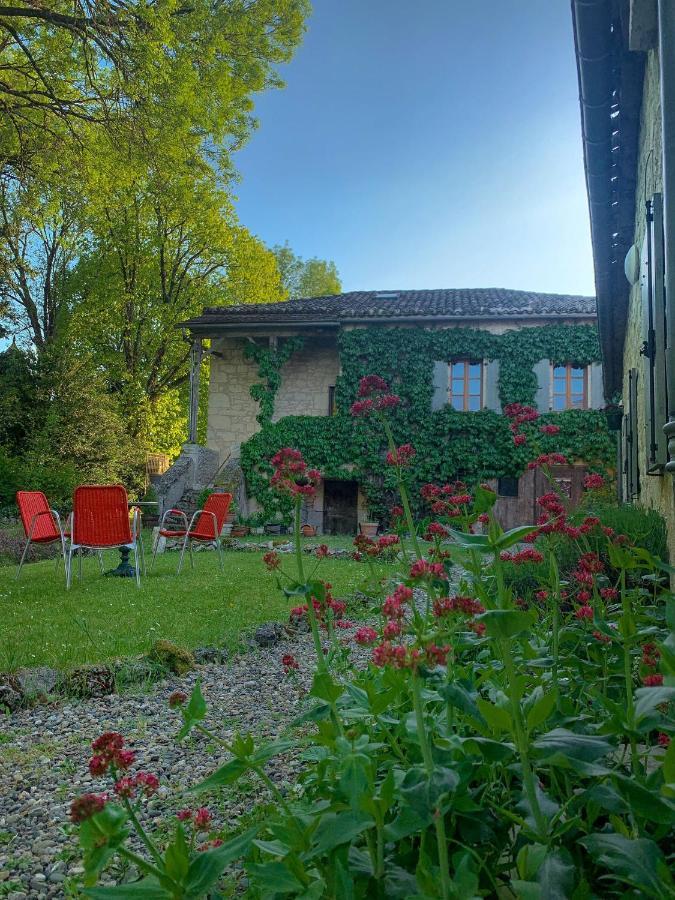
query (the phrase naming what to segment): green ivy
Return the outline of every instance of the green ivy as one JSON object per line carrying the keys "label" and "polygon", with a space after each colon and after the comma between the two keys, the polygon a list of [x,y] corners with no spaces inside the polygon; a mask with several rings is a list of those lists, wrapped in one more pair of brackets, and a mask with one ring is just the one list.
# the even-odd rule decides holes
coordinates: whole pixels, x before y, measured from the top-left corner
{"label": "green ivy", "polygon": [[[336,382],[337,415],[330,417],[290,416],[272,424],[273,401],[259,432],[242,445],[241,463],[251,495],[262,505],[267,515],[284,517],[289,512],[269,489],[269,458],[284,445],[298,448],[310,464],[321,469],[326,478],[358,480],[367,498],[370,515],[386,522],[390,506],[398,501],[393,478],[383,461],[385,449],[380,431],[366,420],[353,419],[348,411],[356,395],[360,378],[372,372],[385,378],[403,401],[392,417],[396,443],[412,442],[418,453],[411,486],[413,497],[425,481],[444,482],[459,478],[471,483],[490,478],[521,475],[532,451],[514,445],[506,417],[487,409],[476,412],[459,412],[448,406],[432,412],[433,361],[464,357],[500,361],[499,391],[501,403],[533,403],[538,385],[532,368],[544,357],[556,364],[588,365],[600,359],[597,331],[593,326],[550,325],[496,334],[483,330],[460,328],[431,331],[420,328],[372,328],[347,331],[340,336],[341,373]],[[557,436],[540,436],[542,452],[560,451],[573,460],[582,459],[592,465],[613,466],[616,447],[602,412],[595,410],[570,410],[543,415],[540,423],[553,422],[561,428]]]}
{"label": "green ivy", "polygon": [[284,365],[296,351],[301,350],[304,344],[303,337],[295,336],[284,340],[280,346],[261,345],[251,341],[246,343],[244,349],[245,358],[256,363],[258,367],[257,374],[264,381],[252,385],[250,389],[250,395],[260,406],[260,411],[255,418],[262,427],[271,422],[273,416],[275,397],[281,385],[281,371]]}

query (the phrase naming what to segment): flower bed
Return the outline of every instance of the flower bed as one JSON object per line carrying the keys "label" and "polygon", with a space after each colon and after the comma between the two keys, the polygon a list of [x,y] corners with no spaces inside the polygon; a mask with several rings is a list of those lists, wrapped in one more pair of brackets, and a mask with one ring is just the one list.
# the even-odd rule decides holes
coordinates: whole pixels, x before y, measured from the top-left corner
{"label": "flower bed", "polygon": [[[516,404],[506,409],[515,443],[530,450],[531,462],[548,476],[551,490],[540,499],[541,515],[536,524],[504,532],[492,513],[496,495],[484,484],[425,485],[421,494],[429,514],[419,526],[413,521],[407,481],[417,458],[413,445],[396,446],[388,417],[399,401],[381,378],[363,378],[352,414],[383,429],[388,445],[386,462],[397,482],[401,506],[392,512],[394,531],[377,539],[359,538],[355,553],[368,564],[383,553],[399,555],[398,577],[370,584],[378,622],[355,631],[356,643],[372,647],[371,665],[364,672],[350,669],[341,635],[345,609],[317,575],[324,549],[311,564],[301,550],[301,502],[313,494],[320,477],[294,449],[283,449],[273,459],[270,486],[289,500],[295,511],[296,553],[285,561],[272,550],[264,556],[293,608],[292,615],[309,623],[317,658],[309,708],[298,721],[298,738],[259,746],[247,735],[224,736],[212,725],[199,687],[169,699],[182,718],[179,741],[196,729],[222,748],[227,759],[195,789],[195,805],[177,818],[169,845],[159,846],[140,818],[145,795],[156,788],[151,773],[137,773],[120,735],[96,740],[91,773],[113,779],[115,800],[97,792],[72,806],[80,831],[87,877],[92,885],[111,858],[121,854],[143,874],[133,896],[200,897],[214,891],[224,870],[234,864],[247,874],[247,896],[442,898],[509,897],[675,896],[669,864],[675,820],[675,720],[675,649],[673,597],[664,589],[668,566],[591,515],[576,524],[549,467],[565,461],[556,452],[541,453],[539,434],[551,437],[551,425],[538,426],[536,410]],[[212,835],[205,795],[230,787],[244,777],[262,783],[277,801],[275,811],[244,832]],[[266,763],[292,749],[301,751],[306,765],[299,787],[292,795],[269,778]],[[509,574],[531,566],[539,583],[527,597],[514,593]],[[564,581],[556,563],[562,547],[575,547],[576,565]],[[281,662],[287,678],[296,678],[298,662],[288,653]],[[127,839],[133,828],[146,852],[131,851]],[[598,472],[586,480],[588,492],[603,487]],[[457,590],[449,587],[453,565],[462,572]]]}

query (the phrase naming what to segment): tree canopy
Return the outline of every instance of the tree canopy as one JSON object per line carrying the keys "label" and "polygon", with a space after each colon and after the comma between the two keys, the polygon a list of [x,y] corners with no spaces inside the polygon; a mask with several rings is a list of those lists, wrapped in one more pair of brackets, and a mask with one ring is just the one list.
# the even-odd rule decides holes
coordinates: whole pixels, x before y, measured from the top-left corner
{"label": "tree canopy", "polygon": [[340,293],[342,289],[337,267],[333,261],[320,259],[315,257],[306,260],[295,254],[287,242],[283,245],[277,245],[272,248],[277,262],[283,284],[288,293],[290,299],[295,299],[329,295]]}

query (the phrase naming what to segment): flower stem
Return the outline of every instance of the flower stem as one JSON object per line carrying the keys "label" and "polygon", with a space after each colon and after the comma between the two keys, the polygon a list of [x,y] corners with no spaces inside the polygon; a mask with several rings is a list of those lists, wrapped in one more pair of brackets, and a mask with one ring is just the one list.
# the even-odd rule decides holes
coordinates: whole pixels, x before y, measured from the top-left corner
{"label": "flower stem", "polygon": [[123,803],[135,830],[141,840],[155,861],[160,867],[164,865],[160,852],[144,829],[136,815],[128,798],[124,797]]}
{"label": "flower stem", "polygon": [[633,689],[633,681],[631,657],[631,644],[635,631],[632,608],[626,585],[626,576],[625,569],[621,569],[620,576],[620,584],[623,615],[623,640],[624,662],[624,674],[626,697],[626,715],[629,732],[629,738],[631,754],[631,768],[634,776],[637,776],[640,766],[636,739],[634,735],[635,717]]}
{"label": "flower stem", "polygon": [[[423,555],[418,541],[417,532],[412,514],[406,485],[399,466],[396,466],[396,476],[407,525],[411,538],[414,550],[418,559],[422,559]],[[386,436],[389,448],[392,454],[396,455],[396,446],[390,424],[384,416],[380,416]]]}
{"label": "flower stem", "polygon": [[[418,738],[424,763],[429,779],[434,775],[434,764],[430,746],[425,728],[423,699],[421,693],[421,682],[417,673],[413,671],[412,680],[412,695]],[[447,900],[450,896],[449,863],[447,841],[444,818],[441,809],[437,808],[434,816],[441,880],[441,895],[443,900]]]}

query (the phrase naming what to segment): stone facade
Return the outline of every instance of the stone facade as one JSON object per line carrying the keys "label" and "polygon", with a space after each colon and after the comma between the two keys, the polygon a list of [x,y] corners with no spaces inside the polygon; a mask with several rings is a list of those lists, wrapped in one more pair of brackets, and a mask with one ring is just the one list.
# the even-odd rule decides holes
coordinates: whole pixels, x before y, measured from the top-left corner
{"label": "stone facade", "polygon": [[306,340],[303,348],[292,356],[284,366],[282,372],[282,383],[275,399],[274,422],[286,416],[297,415],[326,416],[329,412],[329,389],[335,386],[336,379],[340,371],[340,362],[335,338],[317,337]]}
{"label": "stone facade", "polygon": [[244,357],[245,339],[225,337],[213,340],[210,373],[208,412],[207,446],[220,454],[221,463],[228,455],[238,457],[241,444],[260,429],[256,418],[260,405],[250,396],[250,386],[258,381],[256,364]]}
{"label": "stone facade", "polygon": [[[640,490],[637,502],[646,507],[658,510],[666,520],[671,546],[675,546],[675,478],[669,475],[648,475],[645,471],[645,461],[647,455],[645,417],[646,397],[644,391],[644,358],[641,354],[644,339],[643,328],[643,302],[640,282],[631,288],[628,319],[623,358],[623,394],[625,407],[629,395],[628,384],[629,371],[635,368],[638,372],[638,462],[640,478]],[[662,144],[661,133],[658,52],[652,49],[648,54],[644,83],[640,128],[634,243],[641,249],[646,228],[645,202],[655,193],[662,190]]]}

